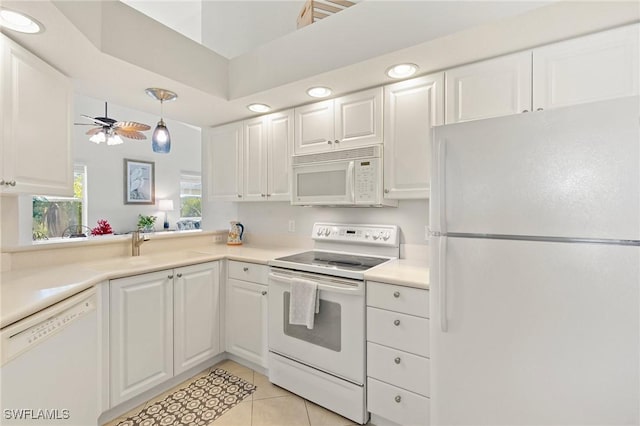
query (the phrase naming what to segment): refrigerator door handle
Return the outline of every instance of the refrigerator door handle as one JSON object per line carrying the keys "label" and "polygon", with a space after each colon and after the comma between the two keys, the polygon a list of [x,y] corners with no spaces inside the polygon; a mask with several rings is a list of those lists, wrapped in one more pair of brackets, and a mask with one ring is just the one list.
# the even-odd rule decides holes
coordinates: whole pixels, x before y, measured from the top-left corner
{"label": "refrigerator door handle", "polygon": [[446,198],[445,194],[446,188],[445,182],[446,178],[446,141],[442,139],[433,140],[433,149],[434,153],[433,158],[431,183],[432,189],[430,199],[430,213],[429,217],[431,225],[429,233],[433,236],[438,236],[446,234]]}
{"label": "refrigerator door handle", "polygon": [[440,329],[443,333],[448,331],[447,310],[447,283],[446,266],[447,244],[447,236],[443,236],[439,238],[438,263],[438,272],[439,294],[438,302],[439,306],[439,315]]}

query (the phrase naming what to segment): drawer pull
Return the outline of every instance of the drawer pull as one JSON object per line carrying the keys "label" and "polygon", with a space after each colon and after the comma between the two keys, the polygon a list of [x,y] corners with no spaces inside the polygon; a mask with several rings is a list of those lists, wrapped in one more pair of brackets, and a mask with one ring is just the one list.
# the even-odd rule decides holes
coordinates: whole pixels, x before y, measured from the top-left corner
{"label": "drawer pull", "polygon": [[401,397],[402,396],[398,395],[394,398],[396,403],[400,403],[401,401]]}
{"label": "drawer pull", "polygon": [[248,272],[249,268],[247,267],[243,267],[243,271],[246,272]]}
{"label": "drawer pull", "polygon": [[178,273],[177,276],[179,278],[183,277],[182,276],[182,273]]}
{"label": "drawer pull", "polygon": [[398,298],[400,297],[400,293],[399,291],[395,291],[393,294],[394,298]]}
{"label": "drawer pull", "polygon": [[260,293],[264,296],[267,295],[267,291],[263,291]]}
{"label": "drawer pull", "polygon": [[174,277],[174,275],[168,275],[167,279],[168,278],[169,279],[173,279]]}
{"label": "drawer pull", "polygon": [[393,322],[395,326],[399,326],[400,325],[400,321],[399,319],[395,319],[397,320],[393,320],[395,321]]}
{"label": "drawer pull", "polygon": [[394,360],[395,364],[400,364],[401,360],[401,358],[400,357],[396,357]]}

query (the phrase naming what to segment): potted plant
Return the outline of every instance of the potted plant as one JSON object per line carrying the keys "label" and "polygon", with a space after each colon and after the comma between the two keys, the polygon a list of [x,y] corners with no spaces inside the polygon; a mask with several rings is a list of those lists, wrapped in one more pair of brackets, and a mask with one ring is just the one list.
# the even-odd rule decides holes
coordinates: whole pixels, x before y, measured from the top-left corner
{"label": "potted plant", "polygon": [[138,216],[138,220],[137,225],[138,229],[143,231],[146,232],[150,232],[154,230],[154,225],[157,218],[154,216],[147,216],[139,214]]}

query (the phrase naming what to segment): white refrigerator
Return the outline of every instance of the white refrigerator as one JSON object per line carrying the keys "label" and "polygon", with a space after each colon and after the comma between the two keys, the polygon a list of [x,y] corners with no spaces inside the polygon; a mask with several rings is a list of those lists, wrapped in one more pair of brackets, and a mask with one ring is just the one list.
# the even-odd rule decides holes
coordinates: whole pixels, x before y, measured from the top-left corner
{"label": "white refrigerator", "polygon": [[434,136],[430,208],[431,252],[430,270],[431,425],[639,425],[640,417],[640,98],[631,97],[597,103],[437,127]]}

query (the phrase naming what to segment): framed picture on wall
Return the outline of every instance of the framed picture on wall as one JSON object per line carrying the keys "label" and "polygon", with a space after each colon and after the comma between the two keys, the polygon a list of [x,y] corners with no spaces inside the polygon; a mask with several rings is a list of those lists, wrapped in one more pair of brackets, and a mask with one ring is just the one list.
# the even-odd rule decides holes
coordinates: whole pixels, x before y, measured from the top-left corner
{"label": "framed picture on wall", "polygon": [[129,159],[124,159],[124,204],[135,204],[146,205],[155,204],[155,177],[154,162],[141,161]]}

